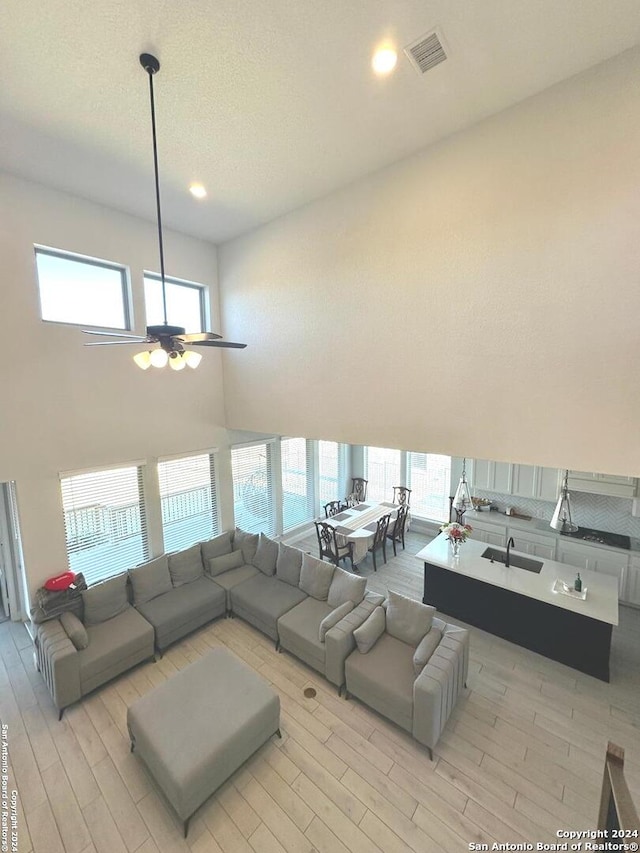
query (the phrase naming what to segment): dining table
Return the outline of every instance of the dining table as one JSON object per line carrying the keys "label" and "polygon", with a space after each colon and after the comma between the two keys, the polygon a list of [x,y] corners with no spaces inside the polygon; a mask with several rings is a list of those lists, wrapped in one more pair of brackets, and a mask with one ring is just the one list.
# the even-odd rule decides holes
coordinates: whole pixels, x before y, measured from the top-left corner
{"label": "dining table", "polygon": [[[336,515],[322,520],[336,529],[338,544],[342,544],[340,540],[353,543],[353,561],[356,565],[365,558],[373,542],[377,527],[377,523],[385,514],[391,514],[390,531],[400,506],[391,502],[371,503],[363,502],[345,509]],[[405,529],[408,528],[408,515]]]}

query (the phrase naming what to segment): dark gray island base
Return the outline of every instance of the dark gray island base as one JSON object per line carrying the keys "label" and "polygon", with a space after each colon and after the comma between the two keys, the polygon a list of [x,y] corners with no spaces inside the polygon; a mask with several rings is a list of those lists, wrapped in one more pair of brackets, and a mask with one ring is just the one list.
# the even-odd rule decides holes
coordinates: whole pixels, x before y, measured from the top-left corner
{"label": "dark gray island base", "polygon": [[424,561],[424,603],[434,606],[441,612],[604,681],[609,681],[609,661],[612,631],[611,624],[533,598],[429,563]]}

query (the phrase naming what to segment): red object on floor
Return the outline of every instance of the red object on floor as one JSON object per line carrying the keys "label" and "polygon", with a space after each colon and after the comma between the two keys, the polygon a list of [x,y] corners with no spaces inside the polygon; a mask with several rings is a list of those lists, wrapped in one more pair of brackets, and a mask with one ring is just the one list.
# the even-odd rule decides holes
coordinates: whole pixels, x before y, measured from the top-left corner
{"label": "red object on floor", "polygon": [[48,579],[44,584],[44,588],[50,591],[62,591],[68,589],[70,585],[74,582],[76,576],[74,572],[68,571],[54,577]]}

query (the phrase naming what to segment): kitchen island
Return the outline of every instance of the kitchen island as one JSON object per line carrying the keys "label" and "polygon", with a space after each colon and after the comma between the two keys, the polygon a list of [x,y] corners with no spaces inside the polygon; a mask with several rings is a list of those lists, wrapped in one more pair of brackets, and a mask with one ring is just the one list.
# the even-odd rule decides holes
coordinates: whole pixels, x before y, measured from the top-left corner
{"label": "kitchen island", "polygon": [[[550,560],[541,560],[543,566],[538,574],[481,557],[487,547],[486,543],[470,540],[461,546],[459,557],[454,557],[451,546],[443,535],[439,535],[415,556],[424,563],[424,603],[435,606],[439,611],[608,682],[612,627],[618,624],[618,588],[616,579],[606,574],[581,570],[583,586],[588,591],[585,601],[552,590],[557,579],[573,586],[576,572],[573,567]],[[513,551],[514,558],[526,556]]]}

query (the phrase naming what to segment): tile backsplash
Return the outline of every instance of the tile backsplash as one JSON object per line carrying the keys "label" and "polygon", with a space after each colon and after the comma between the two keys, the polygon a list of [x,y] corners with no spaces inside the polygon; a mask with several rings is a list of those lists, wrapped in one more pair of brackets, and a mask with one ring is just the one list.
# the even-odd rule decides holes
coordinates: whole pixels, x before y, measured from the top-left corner
{"label": "tile backsplash", "polygon": [[[632,499],[605,496],[573,491],[571,495],[571,499],[574,522],[580,526],[640,538],[640,519],[631,515]],[[501,511],[510,506],[521,513],[545,520],[550,521],[555,507],[555,502],[543,501],[501,494],[477,489],[474,493],[481,497],[489,498]]]}

